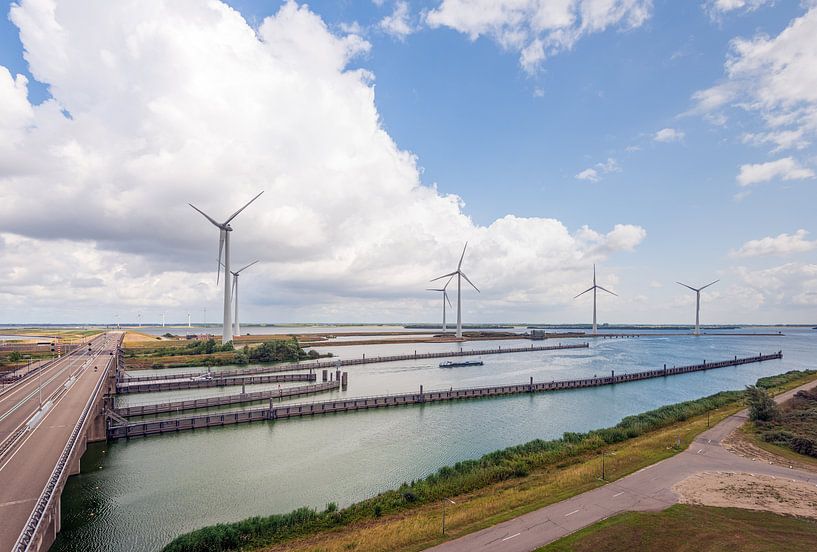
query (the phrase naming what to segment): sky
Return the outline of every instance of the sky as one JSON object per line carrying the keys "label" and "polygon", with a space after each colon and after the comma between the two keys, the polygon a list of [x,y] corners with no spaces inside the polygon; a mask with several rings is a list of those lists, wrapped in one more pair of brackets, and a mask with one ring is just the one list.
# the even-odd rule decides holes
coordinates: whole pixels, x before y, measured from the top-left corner
{"label": "sky", "polygon": [[22,0],[6,5],[8,17],[0,22],[0,323],[95,323],[162,320],[171,322],[220,320],[223,291],[217,284],[218,232],[188,202],[221,221],[262,190],[264,194],[232,222],[232,266],[261,261],[241,275],[240,304],[242,322],[438,322],[442,304],[431,278],[453,271],[467,241],[463,270],[479,289],[463,288],[464,322],[589,323],[592,297],[573,297],[591,285],[594,263],[600,284],[618,294],[599,296],[600,323],[692,323],[695,295],[675,282],[698,286],[720,279],[702,294],[703,323],[817,323],[817,12],[817,1],[768,0],[457,0],[399,1],[143,0],[136,1]]}

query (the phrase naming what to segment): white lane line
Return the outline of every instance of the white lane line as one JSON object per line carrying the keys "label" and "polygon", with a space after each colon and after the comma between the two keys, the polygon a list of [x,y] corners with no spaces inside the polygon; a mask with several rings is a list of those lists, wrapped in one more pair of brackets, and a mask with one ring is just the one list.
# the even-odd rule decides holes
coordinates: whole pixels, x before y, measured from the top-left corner
{"label": "white lane line", "polygon": [[578,509],[566,514],[565,513],[565,517],[567,517],[574,514],[579,512],[581,510],[579,509]]}
{"label": "white lane line", "polygon": [[624,492],[620,492],[618,493],[614,495],[613,494],[613,498],[617,497],[623,494],[624,494]]}
{"label": "white lane line", "polygon": [[515,534],[502,539],[502,542],[509,540],[516,537],[520,535],[522,533],[517,533]]}
{"label": "white lane line", "polygon": [[700,454],[703,450],[704,449],[700,449],[696,454]]}

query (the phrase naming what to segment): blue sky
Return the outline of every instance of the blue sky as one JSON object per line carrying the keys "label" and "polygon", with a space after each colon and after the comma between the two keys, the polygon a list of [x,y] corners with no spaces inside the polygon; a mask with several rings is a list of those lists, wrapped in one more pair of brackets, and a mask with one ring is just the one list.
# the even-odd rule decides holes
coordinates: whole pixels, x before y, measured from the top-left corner
{"label": "blue sky", "polygon": [[[816,320],[817,295],[815,261],[813,205],[817,205],[816,152],[811,144],[776,151],[767,143],[751,143],[745,136],[770,130],[761,112],[737,107],[739,99],[717,111],[696,109],[695,93],[728,81],[724,63],[734,55],[733,39],[765,36],[772,40],[811,9],[808,2],[749,2],[743,9],[716,10],[717,2],[646,2],[649,17],[632,29],[613,23],[607,29],[582,35],[569,47],[554,50],[531,70],[520,65],[520,47],[503,45],[488,32],[474,40],[452,26],[428,24],[427,14],[446,3],[439,1],[406,3],[410,31],[399,37],[377,26],[400,5],[386,0],[379,2],[310,2],[307,7],[338,37],[353,31],[371,46],[349,60],[347,68],[371,71],[379,123],[401,150],[415,154],[422,184],[462,198],[464,213],[480,228],[506,216],[554,218],[574,233],[585,224],[602,233],[620,223],[642,227],[647,235],[633,250],[613,251],[602,260],[619,290],[630,296],[657,294],[659,300],[672,303],[683,291],[657,289],[679,279],[702,283],[719,277],[741,287],[730,294],[724,288],[722,302],[740,302],[750,288],[756,292],[762,272],[793,264],[801,271],[789,294],[801,297],[796,307],[778,291],[748,309],[722,307],[717,321],[762,321],[765,312],[776,320],[803,322]],[[48,83],[38,83],[25,59],[17,25],[7,19],[0,26],[0,65],[28,77],[28,100],[36,105],[49,97]],[[795,160],[802,177],[783,180],[780,175],[741,187],[737,178],[742,166],[768,163],[788,156]],[[280,10],[281,2],[228,1],[254,29]],[[751,240],[794,235],[800,229],[810,233],[792,249],[775,243],[767,254],[729,255]],[[647,321],[648,311],[628,312],[625,303],[619,306],[618,321]],[[672,128],[680,139],[657,142],[656,132]],[[513,318],[513,311],[498,308],[477,316]],[[556,314],[570,320],[584,314],[568,305]],[[406,318],[428,318],[415,304]],[[589,168],[596,172],[593,179],[576,178]],[[304,310],[293,310],[287,316],[301,319]],[[661,322],[681,315],[664,313]],[[265,317],[261,306],[252,314]]]}

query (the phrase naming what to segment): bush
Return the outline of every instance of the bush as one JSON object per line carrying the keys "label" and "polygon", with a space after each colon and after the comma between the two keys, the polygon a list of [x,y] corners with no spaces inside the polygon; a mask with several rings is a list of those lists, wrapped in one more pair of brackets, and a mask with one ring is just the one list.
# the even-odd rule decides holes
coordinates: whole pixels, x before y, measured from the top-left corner
{"label": "bush", "polygon": [[778,412],[776,404],[766,389],[753,385],[746,387],[746,402],[749,407],[749,415],[751,420],[756,421],[770,421],[777,417]]}
{"label": "bush", "polygon": [[20,352],[15,351],[11,353],[10,352],[9,359],[11,362],[18,362],[22,360],[22,356]]}
{"label": "bush", "polygon": [[294,362],[308,357],[295,338],[294,339],[269,341],[263,343],[257,347],[249,350],[249,360],[252,362],[266,363],[271,362],[281,362],[285,361]]}

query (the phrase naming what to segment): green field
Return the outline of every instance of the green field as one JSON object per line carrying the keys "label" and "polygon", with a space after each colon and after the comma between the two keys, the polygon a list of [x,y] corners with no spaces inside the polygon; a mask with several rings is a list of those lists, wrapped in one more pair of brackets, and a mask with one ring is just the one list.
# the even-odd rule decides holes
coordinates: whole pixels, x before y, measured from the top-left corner
{"label": "green field", "polygon": [[630,512],[618,515],[593,525],[539,549],[538,552],[635,552],[639,551],[742,552],[810,552],[817,549],[817,521],[758,511],[700,506],[676,505],[661,512]]}

